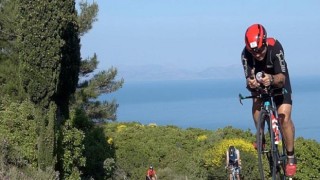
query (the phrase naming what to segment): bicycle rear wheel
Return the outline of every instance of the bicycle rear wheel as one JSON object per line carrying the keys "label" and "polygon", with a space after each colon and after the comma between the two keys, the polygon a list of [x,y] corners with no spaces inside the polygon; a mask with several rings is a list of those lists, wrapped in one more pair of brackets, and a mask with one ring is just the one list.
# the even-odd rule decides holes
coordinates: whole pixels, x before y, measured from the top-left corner
{"label": "bicycle rear wheel", "polygon": [[227,175],[227,179],[230,180],[228,179],[236,180],[236,178],[235,167],[233,166],[229,166],[227,170],[226,168]]}
{"label": "bicycle rear wheel", "polygon": [[280,160],[280,156],[279,149],[277,144],[275,144],[275,133],[274,133],[272,125],[270,124],[271,120],[271,117],[268,118],[270,118],[268,121],[268,129],[270,140],[270,154],[269,161],[270,169],[272,180],[281,180],[282,177],[280,171],[281,173]]}
{"label": "bicycle rear wheel", "polygon": [[232,178],[233,180],[237,180],[235,173],[234,175],[233,173]]}
{"label": "bicycle rear wheel", "polygon": [[[284,148],[281,148],[276,145],[274,140],[275,136],[272,127],[269,114],[266,110],[261,110],[259,117],[258,124],[257,134],[256,133],[257,139],[258,161],[259,167],[260,177],[262,180],[271,178],[273,180],[285,180],[284,172],[283,170],[284,166],[282,166],[283,152]],[[267,124],[268,128],[265,128],[265,123],[267,122]],[[265,129],[267,130],[267,134],[263,133]],[[267,140],[264,139],[267,138]]]}
{"label": "bicycle rear wheel", "polygon": [[273,146],[272,147],[272,153],[273,167],[276,167],[272,169],[272,174],[274,178],[272,179],[281,180],[286,180],[285,172],[286,158],[287,158],[286,151],[286,147],[285,142],[282,136],[282,133],[281,124],[278,124],[279,132],[280,132],[279,137],[281,139],[281,143],[279,144],[275,144],[274,141],[275,133],[274,135],[272,127],[269,127],[269,131],[271,132],[271,141]]}

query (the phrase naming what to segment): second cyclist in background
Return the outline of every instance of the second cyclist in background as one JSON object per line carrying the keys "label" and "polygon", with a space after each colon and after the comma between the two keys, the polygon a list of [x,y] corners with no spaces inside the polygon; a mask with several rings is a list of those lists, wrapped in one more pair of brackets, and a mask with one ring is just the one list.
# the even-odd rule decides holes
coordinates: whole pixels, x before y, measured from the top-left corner
{"label": "second cyclist in background", "polygon": [[147,180],[157,180],[157,177],[156,172],[151,164],[147,172],[146,179]]}
{"label": "second cyclist in background", "polygon": [[[240,154],[239,150],[234,147],[235,146],[230,146],[227,151],[226,154],[226,168],[230,169],[234,168],[235,173],[236,177],[237,180],[240,180],[240,175],[241,163]],[[229,173],[230,180],[232,180],[232,171],[230,171]]]}

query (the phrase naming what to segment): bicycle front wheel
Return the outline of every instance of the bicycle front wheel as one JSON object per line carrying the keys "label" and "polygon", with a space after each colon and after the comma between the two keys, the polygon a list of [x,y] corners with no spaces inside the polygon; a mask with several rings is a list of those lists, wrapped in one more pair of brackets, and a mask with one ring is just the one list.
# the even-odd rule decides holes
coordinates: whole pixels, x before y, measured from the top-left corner
{"label": "bicycle front wheel", "polygon": [[232,177],[233,180],[237,180],[236,173],[236,168],[233,168]]}
{"label": "bicycle front wheel", "polygon": [[258,161],[260,176],[261,180],[263,180],[266,178],[264,172],[267,167],[268,163],[266,159],[264,158],[265,148],[265,140],[264,129],[265,123],[268,117],[268,112],[267,114],[266,110],[261,110],[260,113],[257,126],[256,142],[257,146],[258,156]]}

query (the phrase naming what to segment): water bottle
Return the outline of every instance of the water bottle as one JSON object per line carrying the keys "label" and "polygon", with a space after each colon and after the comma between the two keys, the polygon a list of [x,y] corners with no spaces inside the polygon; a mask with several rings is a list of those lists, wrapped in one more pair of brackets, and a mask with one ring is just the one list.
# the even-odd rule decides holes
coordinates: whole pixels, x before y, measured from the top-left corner
{"label": "water bottle", "polygon": [[256,80],[261,83],[263,77],[265,76],[263,72],[258,72],[256,75]]}
{"label": "water bottle", "polygon": [[275,138],[274,136],[275,140],[275,144],[279,144],[279,134],[278,121],[272,113],[271,119],[272,125],[272,127],[274,132]]}

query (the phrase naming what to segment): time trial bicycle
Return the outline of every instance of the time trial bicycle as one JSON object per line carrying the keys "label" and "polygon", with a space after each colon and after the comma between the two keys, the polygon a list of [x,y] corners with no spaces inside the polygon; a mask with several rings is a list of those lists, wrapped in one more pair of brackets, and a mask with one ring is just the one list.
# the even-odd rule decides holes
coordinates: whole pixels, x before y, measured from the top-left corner
{"label": "time trial bicycle", "polygon": [[[245,96],[245,97],[239,94],[239,99],[241,104],[243,99],[249,99],[258,98],[262,100],[258,122],[257,124],[256,141],[258,153],[258,161],[260,176],[261,180],[267,179],[271,177],[274,180],[286,180],[285,171],[286,162],[287,158],[285,141],[282,134],[283,134],[280,121],[278,121],[278,113],[276,105],[274,101],[274,97],[288,92],[283,88],[281,93],[274,93],[275,89],[271,89],[271,87],[261,87],[257,89],[257,95]],[[266,132],[265,134],[265,124],[267,124]],[[271,173],[265,173],[269,171]],[[293,178],[288,178],[290,180]]]}

